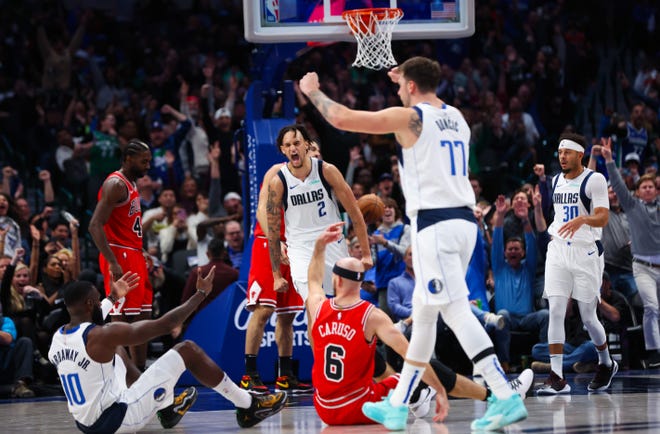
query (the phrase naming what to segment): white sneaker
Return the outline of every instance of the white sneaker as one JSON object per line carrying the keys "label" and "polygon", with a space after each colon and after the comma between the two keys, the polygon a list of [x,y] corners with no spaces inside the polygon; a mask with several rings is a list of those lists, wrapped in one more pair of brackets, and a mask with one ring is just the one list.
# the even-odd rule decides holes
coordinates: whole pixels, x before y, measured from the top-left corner
{"label": "white sneaker", "polygon": [[417,418],[424,418],[429,412],[431,407],[431,403],[436,395],[436,390],[431,387],[426,387],[420,391],[420,395],[417,401],[414,403],[409,404],[409,408],[413,415]]}
{"label": "white sneaker", "polygon": [[514,391],[520,395],[522,399],[525,399],[527,392],[533,384],[534,376],[534,372],[528,368],[523,371],[518,377],[510,381],[509,380],[509,385]]}
{"label": "white sneaker", "polygon": [[487,312],[484,317],[485,326],[486,325],[492,325],[498,330],[502,330],[505,326],[505,320],[503,316]]}

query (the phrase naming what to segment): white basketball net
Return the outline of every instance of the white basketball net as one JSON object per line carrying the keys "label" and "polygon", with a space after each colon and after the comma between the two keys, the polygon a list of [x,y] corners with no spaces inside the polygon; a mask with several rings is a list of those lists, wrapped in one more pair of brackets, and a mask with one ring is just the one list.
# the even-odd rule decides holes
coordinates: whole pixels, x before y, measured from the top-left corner
{"label": "white basketball net", "polygon": [[357,55],[352,67],[364,67],[376,70],[397,65],[392,53],[391,45],[393,29],[403,16],[403,10],[397,9],[379,8],[381,9],[348,11],[342,14],[357,41]]}

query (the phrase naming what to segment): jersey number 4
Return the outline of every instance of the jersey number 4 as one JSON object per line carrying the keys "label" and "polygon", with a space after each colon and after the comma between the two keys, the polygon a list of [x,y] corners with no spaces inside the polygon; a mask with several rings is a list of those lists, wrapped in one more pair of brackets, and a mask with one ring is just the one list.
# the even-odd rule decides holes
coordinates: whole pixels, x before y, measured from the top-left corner
{"label": "jersey number 4", "polygon": [[78,372],[65,375],[60,375],[60,379],[66,396],[68,401],[69,405],[81,405],[85,404],[86,400],[81,385],[79,376]]}
{"label": "jersey number 4", "polygon": [[325,376],[329,381],[340,382],[343,380],[344,370],[344,364],[345,350],[341,345],[330,344],[325,347],[325,366],[324,368]]}
{"label": "jersey number 4", "polygon": [[132,227],[132,230],[136,233],[139,238],[142,238],[142,228],[140,216],[137,216]]}

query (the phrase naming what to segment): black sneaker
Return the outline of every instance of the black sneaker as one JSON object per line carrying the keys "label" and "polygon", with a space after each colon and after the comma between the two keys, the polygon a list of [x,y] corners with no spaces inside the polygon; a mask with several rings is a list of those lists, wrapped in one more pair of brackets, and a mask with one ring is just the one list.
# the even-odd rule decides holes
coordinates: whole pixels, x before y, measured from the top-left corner
{"label": "black sneaker", "polygon": [[239,384],[240,388],[244,389],[253,394],[258,395],[266,395],[270,393],[269,387],[265,386],[260,378],[259,374],[245,374],[241,379]]}
{"label": "black sneaker", "polygon": [[291,375],[284,375],[277,378],[275,385],[275,390],[279,392],[286,392],[292,395],[300,395],[309,394],[313,393],[314,389],[312,385],[310,384],[300,382],[295,376]]}
{"label": "black sneaker", "polygon": [[536,392],[539,395],[549,395],[566,394],[570,393],[571,388],[564,378],[559,377],[554,371],[551,371],[549,376]]}
{"label": "black sneaker", "polygon": [[609,367],[603,364],[599,364],[596,369],[596,373],[593,379],[588,386],[588,391],[593,392],[606,390],[610,385],[611,381],[614,376],[618,371],[618,365],[615,360],[611,359],[612,365]]}
{"label": "black sneaker", "polygon": [[653,369],[660,368],[660,352],[656,350],[647,360],[647,367]]}
{"label": "black sneaker", "polygon": [[252,395],[252,402],[249,408],[237,408],[236,413],[237,422],[240,427],[245,428],[251,427],[282,410],[286,403],[288,398],[286,392],[275,392],[277,393],[269,394],[264,396]]}
{"label": "black sneaker", "polygon": [[165,408],[158,411],[157,414],[159,420],[163,428],[168,429],[172,428],[178,424],[181,419],[196,401],[198,394],[195,387],[189,387],[182,392],[182,393],[175,397],[173,404]]}

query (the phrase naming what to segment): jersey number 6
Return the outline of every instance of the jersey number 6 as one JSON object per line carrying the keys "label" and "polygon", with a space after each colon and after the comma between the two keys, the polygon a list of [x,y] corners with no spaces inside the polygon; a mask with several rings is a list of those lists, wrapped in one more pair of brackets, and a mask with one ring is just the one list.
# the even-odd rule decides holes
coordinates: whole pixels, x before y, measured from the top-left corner
{"label": "jersey number 6", "polygon": [[325,349],[325,376],[329,381],[338,382],[342,381],[343,378],[344,364],[343,360],[345,356],[345,350],[341,345],[328,344]]}

